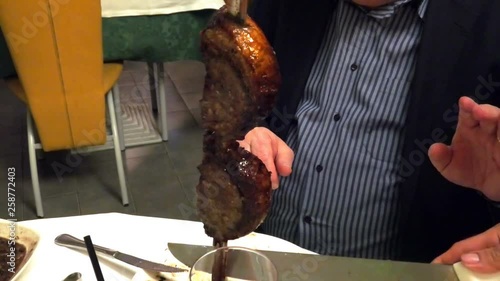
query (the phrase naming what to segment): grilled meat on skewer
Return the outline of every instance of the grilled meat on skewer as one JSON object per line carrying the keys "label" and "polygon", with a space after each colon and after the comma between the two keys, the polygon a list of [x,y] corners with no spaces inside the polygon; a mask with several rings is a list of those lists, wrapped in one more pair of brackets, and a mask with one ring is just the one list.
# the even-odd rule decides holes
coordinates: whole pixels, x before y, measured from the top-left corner
{"label": "grilled meat on skewer", "polygon": [[[246,16],[246,11],[232,9],[230,4],[217,11],[201,34],[201,50],[206,68],[206,76],[203,97],[200,101],[203,127],[205,131],[203,143],[204,156],[201,164],[198,168],[200,172],[200,180],[197,186],[197,207],[199,216],[204,225],[206,234],[214,238],[214,244],[224,244],[226,241],[244,236],[255,230],[266,217],[270,204],[272,191],[270,173],[260,159],[239,146],[237,140],[242,140],[247,132],[253,128],[260,125],[273,108],[281,80],[277,61],[273,50],[261,30],[250,17]],[[242,0],[241,7],[246,7],[246,0]]]}

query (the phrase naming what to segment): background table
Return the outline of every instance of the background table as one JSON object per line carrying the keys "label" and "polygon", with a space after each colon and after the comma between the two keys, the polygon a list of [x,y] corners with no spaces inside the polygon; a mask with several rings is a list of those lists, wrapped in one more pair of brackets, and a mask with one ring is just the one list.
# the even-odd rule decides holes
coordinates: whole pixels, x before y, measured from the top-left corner
{"label": "background table", "polygon": [[[118,0],[101,0],[103,9],[103,44],[105,61],[124,60],[132,60],[150,62],[162,62],[184,60],[200,60],[199,45],[199,33],[203,28],[216,8],[224,4],[223,0],[132,0],[128,1]],[[0,30],[0,78],[8,77],[16,73],[3,35]],[[174,2],[183,3],[176,6],[171,4]]]}
{"label": "background table", "polygon": [[[146,16],[134,16],[111,18],[103,18],[103,39],[104,57],[105,61],[122,60],[133,60],[151,62],[162,62],[182,60],[200,60],[199,45],[199,33],[205,25],[212,14],[214,10],[199,10],[201,11],[186,12],[168,15]],[[4,78],[16,74],[5,40],[4,36],[0,31],[0,78]]]}
{"label": "background table", "polygon": [[[163,62],[190,60],[201,60],[199,49],[200,33],[213,13],[225,3],[221,0],[101,0],[102,12],[104,62],[128,60],[148,62],[150,88],[153,113],[146,104],[122,104],[123,140],[122,150],[126,147],[157,143],[168,140],[168,131],[166,111],[165,80],[159,79],[160,75],[164,79],[170,79],[163,71]],[[0,30],[0,79],[16,75],[16,73],[4,36]],[[106,145],[89,148],[89,151],[113,148],[112,138],[108,138]],[[157,97],[163,108],[158,114],[154,114],[157,107]],[[156,81],[152,80],[153,75],[157,77]]]}

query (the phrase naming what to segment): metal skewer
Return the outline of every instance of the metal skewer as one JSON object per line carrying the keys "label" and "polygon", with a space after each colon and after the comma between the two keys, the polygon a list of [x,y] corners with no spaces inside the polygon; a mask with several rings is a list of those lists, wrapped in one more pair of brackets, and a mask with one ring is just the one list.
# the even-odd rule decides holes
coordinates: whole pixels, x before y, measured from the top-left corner
{"label": "metal skewer", "polygon": [[240,0],[239,16],[242,21],[246,21],[245,20],[248,14],[248,0]]}
{"label": "metal skewer", "polygon": [[[212,268],[212,281],[221,281],[225,280],[226,277],[227,253],[226,251],[219,251],[215,254],[214,261]],[[223,247],[227,247],[227,241],[216,241],[214,238],[213,245],[215,249],[218,249]]]}
{"label": "metal skewer", "polygon": [[[227,258],[227,251],[225,250],[223,251],[219,251],[215,254],[214,261],[212,268],[212,281],[221,281],[225,280],[226,276]],[[245,22],[248,15],[248,0],[224,0],[227,9],[230,14],[243,22]],[[227,246],[227,241],[219,241],[215,239],[213,241],[213,245],[215,249],[219,249]]]}
{"label": "metal skewer", "polygon": [[234,16],[239,18],[240,20],[245,21],[246,18],[248,14],[248,0],[225,0],[226,6],[228,9],[229,13],[230,13]]}

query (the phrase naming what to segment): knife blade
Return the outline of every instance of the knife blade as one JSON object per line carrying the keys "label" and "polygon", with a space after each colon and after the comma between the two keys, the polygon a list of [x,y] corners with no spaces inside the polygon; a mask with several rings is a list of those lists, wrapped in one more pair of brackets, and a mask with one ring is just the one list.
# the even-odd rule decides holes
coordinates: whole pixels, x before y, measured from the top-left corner
{"label": "knife blade", "polygon": [[[94,247],[97,252],[103,253],[113,257],[116,259],[136,267],[141,268],[145,270],[149,270],[159,272],[184,272],[188,270],[175,267],[153,262],[146,260],[127,254],[111,249],[105,247],[99,246],[94,244]],[[86,249],[85,242],[75,237],[68,234],[61,234],[55,238],[54,242],[58,245],[76,249],[81,250]]]}
{"label": "knife blade", "polygon": [[[257,250],[269,258],[274,264],[278,272],[280,280],[300,281],[301,280],[331,280],[333,275],[337,280],[350,281],[425,281],[466,281],[458,278],[452,266],[444,265],[434,265],[418,263],[401,262],[378,260],[350,258],[291,253]],[[202,246],[174,243],[169,243],[168,248],[174,257],[186,265],[190,267],[194,264],[197,259],[214,248],[210,246]],[[232,276],[238,279],[239,276]]]}

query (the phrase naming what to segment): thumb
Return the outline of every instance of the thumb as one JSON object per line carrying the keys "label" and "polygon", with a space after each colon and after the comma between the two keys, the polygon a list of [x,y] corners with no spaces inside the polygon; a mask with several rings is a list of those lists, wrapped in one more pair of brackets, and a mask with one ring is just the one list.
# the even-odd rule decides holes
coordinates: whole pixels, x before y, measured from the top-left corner
{"label": "thumb", "polygon": [[491,273],[500,272],[500,245],[491,248],[487,248],[483,250],[469,253],[462,255],[461,259],[464,266],[468,268],[473,271],[481,273]]}
{"label": "thumb", "polygon": [[449,147],[444,144],[440,143],[436,143],[432,145],[431,145],[428,151],[429,158],[431,162],[437,170],[441,173],[447,168],[452,159],[453,153],[453,152],[450,147]]}

